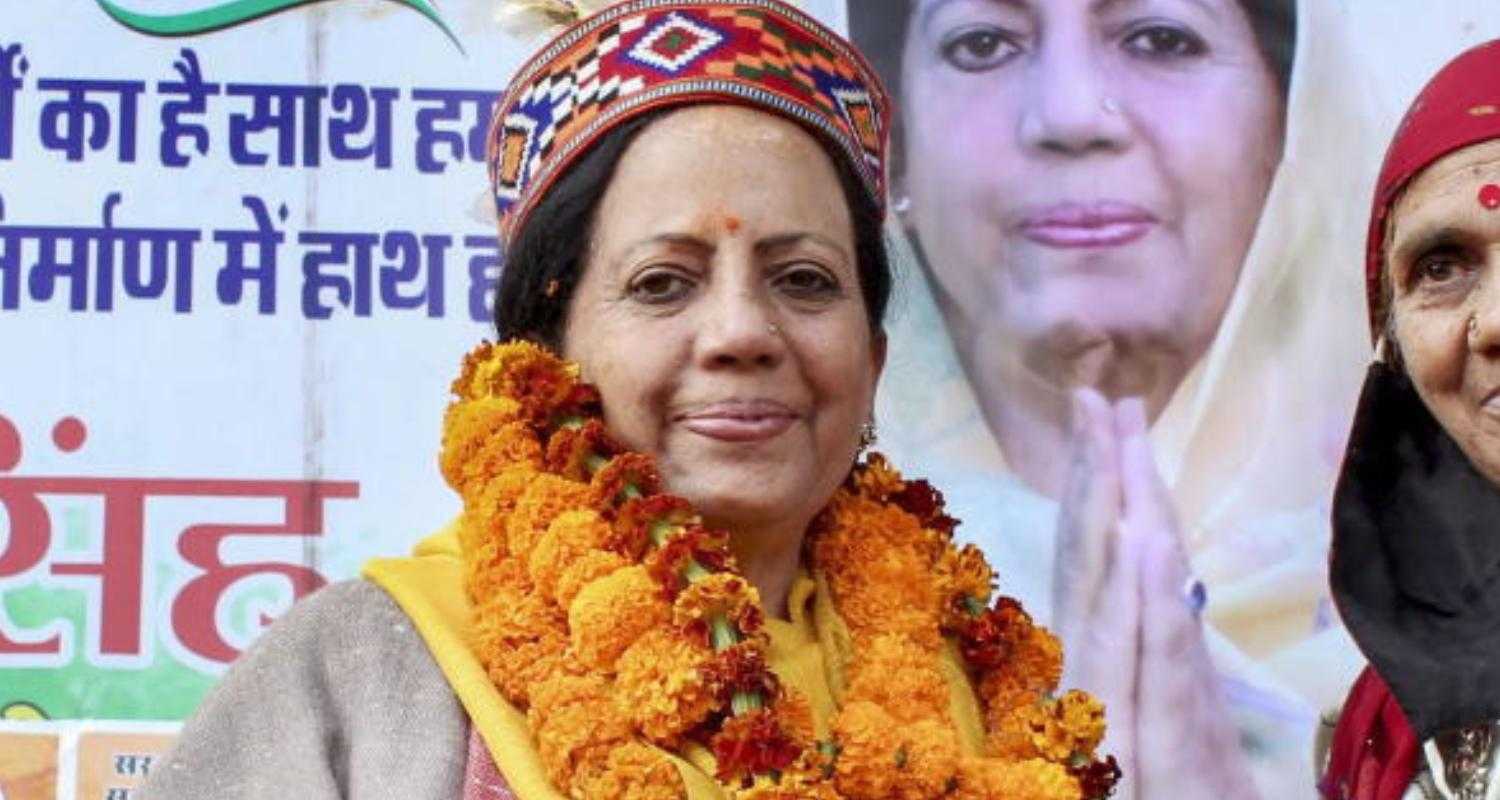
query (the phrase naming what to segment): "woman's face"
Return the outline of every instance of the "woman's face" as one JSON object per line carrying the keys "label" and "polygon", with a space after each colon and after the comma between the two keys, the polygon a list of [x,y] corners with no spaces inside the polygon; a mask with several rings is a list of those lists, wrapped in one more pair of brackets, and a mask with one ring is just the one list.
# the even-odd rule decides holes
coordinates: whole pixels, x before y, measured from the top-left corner
{"label": "woman's face", "polygon": [[623,154],[598,210],[585,271],[568,311],[564,348],[602,392],[608,425],[625,444],[656,456],[668,489],[689,499],[711,522],[742,531],[796,524],[796,536],[847,474],[858,446],[860,428],[869,418],[884,347],[871,330],[860,288],[850,211],[833,163],[814,138],[796,125],[765,113],[728,105],[693,107],[672,113],[645,128]]}
{"label": "woman's face", "polygon": [[1386,262],[1395,335],[1406,369],[1423,401],[1480,472],[1500,485],[1500,139],[1464,148],[1432,164],[1411,182],[1391,213]]}
{"label": "woman's face", "polygon": [[957,311],[959,347],[973,350],[1014,354],[1026,370],[1059,388],[1084,382],[1114,395],[1144,394],[1162,403],[1209,345],[1226,308],[1281,152],[1283,103],[1275,80],[1259,53],[1249,20],[1235,0],[917,0],[903,58],[908,224],[916,230],[951,317]]}

